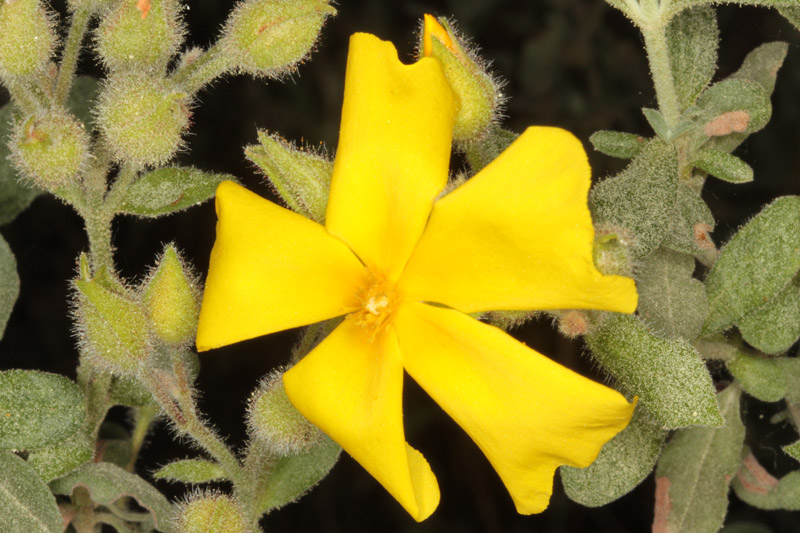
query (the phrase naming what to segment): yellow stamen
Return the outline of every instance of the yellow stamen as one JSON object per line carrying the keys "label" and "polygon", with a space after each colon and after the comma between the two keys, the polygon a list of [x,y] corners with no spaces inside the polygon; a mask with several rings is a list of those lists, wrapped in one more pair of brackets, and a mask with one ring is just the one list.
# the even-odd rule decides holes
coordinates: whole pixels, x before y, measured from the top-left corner
{"label": "yellow stamen", "polygon": [[372,342],[389,321],[396,307],[398,296],[396,286],[389,281],[384,274],[369,271],[367,283],[357,292],[357,297],[361,305],[360,309],[348,315],[347,318],[352,320],[368,332],[370,342]]}

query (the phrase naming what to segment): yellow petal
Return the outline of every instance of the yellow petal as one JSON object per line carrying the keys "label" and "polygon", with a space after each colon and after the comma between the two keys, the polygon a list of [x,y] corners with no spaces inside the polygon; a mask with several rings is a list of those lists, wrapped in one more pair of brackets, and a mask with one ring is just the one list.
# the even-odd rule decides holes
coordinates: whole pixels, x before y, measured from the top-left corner
{"label": "yellow petal", "polygon": [[624,428],[632,417],[633,407],[619,393],[572,372],[520,343],[497,328],[481,323],[457,311],[418,303],[406,303],[401,306],[394,322],[406,370],[471,437],[487,457],[511,494],[518,511],[523,514],[539,513],[547,507],[552,490],[554,470],[561,464],[586,467],[596,458],[603,444]]}
{"label": "yellow petal", "polygon": [[454,108],[453,96],[436,59],[424,58],[412,65],[402,65],[393,45],[368,34],[356,34],[351,37],[346,76],[341,128],[326,218],[328,230],[343,240],[369,267],[386,274],[395,281],[424,228],[433,200],[447,181]]}
{"label": "yellow petal", "polygon": [[342,242],[328,234],[324,227],[258,196],[233,182],[224,182],[218,187],[216,202],[218,218],[216,242],[213,247],[200,315],[196,342],[198,349],[202,351],[278,331],[327,319],[350,312],[359,306],[356,294],[366,275],[364,267],[357,258]]}
{"label": "yellow petal", "polygon": [[552,309],[576,308],[631,312],[636,308],[637,296],[633,280],[619,276],[603,276],[595,268],[592,256],[594,234],[587,198],[590,182],[590,170],[581,143],[568,132],[555,128],[534,127],[527,130],[493,162],[466,183],[436,203],[427,227],[400,280],[407,299],[443,303],[468,313],[489,310]]}
{"label": "yellow petal", "polygon": [[304,416],[334,440],[369,472],[418,521],[424,520],[434,511],[439,501],[438,484],[427,462],[421,454],[405,442],[402,414],[403,369],[395,333],[391,328],[372,342],[368,334],[348,318],[315,349],[284,375],[284,386],[289,399]]}
{"label": "yellow petal", "polygon": [[440,41],[448,49],[455,52],[456,48],[450,36],[447,31],[438,21],[435,17],[429,14],[425,14],[423,24],[423,55],[427,57],[432,55],[432,39],[434,38]]}

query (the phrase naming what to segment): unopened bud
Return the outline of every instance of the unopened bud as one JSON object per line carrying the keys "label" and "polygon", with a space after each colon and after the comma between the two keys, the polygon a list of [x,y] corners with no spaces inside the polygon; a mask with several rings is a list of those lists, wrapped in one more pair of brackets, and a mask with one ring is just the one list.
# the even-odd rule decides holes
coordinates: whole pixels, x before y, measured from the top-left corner
{"label": "unopened bud", "polygon": [[578,310],[569,310],[558,313],[558,329],[560,333],[570,339],[578,337],[586,334],[589,327],[589,321],[585,312]]}
{"label": "unopened bud", "polygon": [[156,74],[164,71],[171,57],[178,51],[184,36],[184,28],[179,15],[179,8],[175,0],[122,0],[111,10],[106,13],[97,29],[96,38],[97,50],[105,65],[112,70],[142,70]]}
{"label": "unopened bud", "polygon": [[14,162],[22,174],[46,190],[53,191],[64,185],[80,173],[89,155],[89,137],[81,123],[71,115],[63,111],[53,110],[41,116],[32,116],[17,125],[11,144]]}
{"label": "unopened bud", "polygon": [[100,275],[91,280],[81,279],[72,280],[75,293],[74,307],[77,336],[94,364],[118,375],[133,375],[147,360],[150,352],[147,320],[138,302],[125,294],[117,292],[99,280]]}
{"label": "unopened bud", "polygon": [[251,398],[247,414],[249,432],[252,438],[261,443],[271,452],[281,456],[292,455],[302,451],[319,441],[322,435],[320,431],[304,417],[290,402],[285,392],[282,379],[283,371],[277,371],[268,375],[262,380]]}
{"label": "unopened bud", "polygon": [[498,83],[489,75],[484,64],[463,39],[456,35],[446,20],[425,14],[420,46],[421,56],[437,58],[442,66],[444,74],[459,102],[459,107],[453,130],[453,137],[456,142],[466,143],[480,139],[494,122],[502,99],[500,95]]}
{"label": "unopened bud", "polygon": [[190,342],[194,337],[198,321],[200,291],[194,276],[185,265],[174,246],[168,244],[157,266],[143,284],[143,298],[153,331],[162,340],[170,344],[179,345]]}
{"label": "unopened bud", "polygon": [[628,236],[628,232],[624,230],[605,229],[601,228],[596,231],[593,253],[594,262],[597,269],[604,275],[621,275],[631,277],[633,273],[633,264],[630,254],[630,250],[633,245],[633,238]]}
{"label": "unopened bud", "polygon": [[211,493],[202,493],[194,496],[180,506],[175,530],[184,533],[201,533],[214,532],[237,533],[247,533],[251,531],[240,507],[233,499],[223,494]]}
{"label": "unopened bud", "polygon": [[56,39],[52,17],[39,0],[4,0],[0,5],[0,78],[16,78],[29,76],[44,69],[55,47]]}
{"label": "unopened bud", "polygon": [[255,75],[278,76],[291,70],[295,65],[309,54],[327,17],[335,14],[336,10],[325,0],[245,0],[236,6],[225,25],[220,43],[223,52],[238,69]]}
{"label": "unopened bud", "polygon": [[141,74],[113,76],[103,87],[99,100],[97,122],[117,160],[142,165],[159,165],[169,160],[182,145],[182,134],[188,125],[190,114],[187,95],[165,80]]}
{"label": "unopened bud", "polygon": [[262,131],[258,133],[260,144],[249,146],[245,149],[246,157],[263,171],[287,205],[293,210],[319,223],[324,222],[333,167],[333,163],[322,153],[298,148],[277,136]]}

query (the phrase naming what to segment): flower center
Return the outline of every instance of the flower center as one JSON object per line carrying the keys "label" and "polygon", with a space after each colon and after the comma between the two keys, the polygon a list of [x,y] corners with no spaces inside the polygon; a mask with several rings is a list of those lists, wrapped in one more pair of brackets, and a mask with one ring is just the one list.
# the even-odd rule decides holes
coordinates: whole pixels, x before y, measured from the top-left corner
{"label": "flower center", "polygon": [[366,284],[358,292],[356,296],[361,304],[361,308],[346,317],[353,320],[368,332],[370,342],[372,342],[389,321],[396,307],[398,300],[398,293],[394,284],[389,281],[383,273],[376,273],[370,270]]}

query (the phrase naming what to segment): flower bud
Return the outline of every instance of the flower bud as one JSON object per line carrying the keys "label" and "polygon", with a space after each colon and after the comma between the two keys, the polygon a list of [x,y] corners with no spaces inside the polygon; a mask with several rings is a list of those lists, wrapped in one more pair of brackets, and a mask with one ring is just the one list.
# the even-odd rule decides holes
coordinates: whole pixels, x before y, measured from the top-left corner
{"label": "flower bud", "polygon": [[589,320],[585,311],[579,310],[560,311],[555,313],[558,319],[558,329],[560,333],[568,338],[573,339],[586,334],[589,329]]}
{"label": "flower bud", "polygon": [[250,531],[243,513],[236,502],[226,495],[214,493],[201,493],[193,496],[186,502],[181,504],[175,530],[184,533],[199,533],[214,532],[237,533],[249,533]]}
{"label": "flower bud", "polygon": [[76,324],[76,337],[94,364],[118,375],[133,375],[147,361],[150,351],[147,320],[139,304],[127,294],[114,290],[111,285],[102,281],[103,277],[101,272],[92,279],[73,279],[74,295],[74,313]]}
{"label": "flower bud", "polygon": [[56,39],[52,18],[39,0],[4,0],[0,5],[0,77],[5,78],[26,77],[44,69],[55,47]]}
{"label": "flower bud", "polygon": [[105,65],[112,71],[129,70],[142,70],[156,74],[163,73],[171,57],[178,51],[184,36],[184,29],[175,0],[122,0],[102,18],[96,33],[96,49]]}
{"label": "flower bud", "polygon": [[64,185],[80,173],[89,155],[89,137],[81,122],[65,111],[52,110],[41,116],[32,116],[18,124],[11,141],[13,160],[20,172],[45,190],[53,191]]}
{"label": "flower bud", "polygon": [[322,433],[312,424],[292,405],[287,396],[284,389],[282,378],[284,372],[280,370],[269,374],[262,380],[252,396],[248,408],[247,417],[249,432],[252,438],[261,443],[270,451],[277,455],[284,456],[296,454],[308,448],[319,441]]}
{"label": "flower bud", "polygon": [[116,159],[140,165],[159,165],[169,160],[182,145],[181,135],[189,124],[190,113],[186,94],[165,80],[141,74],[127,74],[113,77],[103,86],[98,105],[97,123]]}
{"label": "flower bud", "polygon": [[225,25],[220,43],[223,53],[238,69],[255,75],[278,76],[289,71],[310,52],[327,17],[336,13],[335,9],[328,4],[328,0],[245,0],[236,6]]}
{"label": "flower bud", "polygon": [[257,134],[261,144],[249,146],[245,149],[246,157],[260,168],[266,175],[281,197],[291,209],[319,223],[324,222],[333,167],[333,163],[324,154],[298,148],[277,136],[261,131]]}
{"label": "flower bud", "polygon": [[454,142],[466,143],[480,139],[488,130],[497,115],[502,98],[499,92],[499,85],[488,73],[480,58],[469,48],[466,42],[458,37],[444,18],[437,19],[432,16],[425,14],[420,46],[423,57],[433,57],[439,60],[445,76],[458,100],[459,106],[453,130]]}
{"label": "flower bud", "polygon": [[194,337],[198,321],[200,290],[194,276],[184,263],[174,246],[167,245],[156,267],[143,284],[143,300],[149,317],[152,330],[162,341],[174,345],[180,345],[190,342]]}

